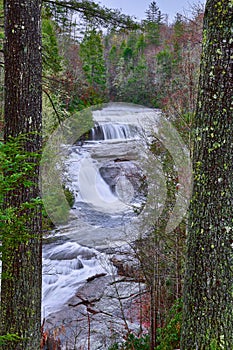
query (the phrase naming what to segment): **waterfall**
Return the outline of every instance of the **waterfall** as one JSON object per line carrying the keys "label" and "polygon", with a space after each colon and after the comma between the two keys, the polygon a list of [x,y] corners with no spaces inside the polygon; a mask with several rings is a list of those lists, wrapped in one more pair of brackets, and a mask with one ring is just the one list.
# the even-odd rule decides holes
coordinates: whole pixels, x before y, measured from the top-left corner
{"label": "waterfall", "polygon": [[103,124],[98,124],[93,128],[91,129],[90,136],[91,140],[95,141],[102,140],[110,140],[117,139],[119,140],[124,139],[134,139],[137,133],[136,127],[128,124],[112,123],[101,123]]}
{"label": "waterfall", "polygon": [[[85,317],[87,310],[84,305],[76,308],[69,305],[80,304],[79,295],[87,291],[91,300],[93,295],[100,298],[99,305],[95,305],[93,309],[107,310],[110,300],[115,301],[110,314],[116,314],[116,327],[120,326],[122,321],[119,315],[119,307],[114,298],[115,284],[112,288],[112,282],[117,276],[117,269],[112,263],[112,255],[118,256],[122,246],[131,240],[137,238],[138,230],[138,213],[147,195],[147,189],[143,189],[145,175],[142,168],[140,155],[142,151],[142,144],[138,140],[141,134],[140,130],[145,130],[147,120],[143,113],[151,111],[137,106],[113,105],[111,104],[100,110],[93,110],[93,117],[96,126],[79,139],[82,141],[67,146],[67,157],[64,162],[64,182],[74,195],[75,201],[70,213],[70,220],[66,223],[58,225],[49,236],[44,239],[43,252],[43,288],[42,315],[50,327],[54,326],[62,320],[67,319],[67,333],[70,326],[70,319],[84,318],[84,323],[78,324],[75,320],[75,328],[85,330]],[[91,325],[93,332],[91,340],[91,349],[96,350],[100,348],[98,344],[99,337],[102,332],[102,325],[99,319],[91,318]],[[126,286],[119,286],[127,295],[132,292],[126,288],[136,287],[128,282]],[[79,335],[79,347],[87,339],[85,332]],[[96,276],[106,276],[102,278],[94,280],[96,285],[89,281]],[[111,335],[107,328],[103,333],[108,339]],[[105,293],[111,294],[111,299],[105,297]],[[113,324],[110,317],[106,324]],[[79,309],[83,313],[80,318]]]}
{"label": "waterfall", "polygon": [[79,177],[78,181],[79,183],[79,189],[80,199],[84,202],[90,205],[97,210],[107,213],[123,212],[127,210],[127,206],[114,195],[110,189],[107,183],[104,181],[90,156],[82,160],[80,164]]}

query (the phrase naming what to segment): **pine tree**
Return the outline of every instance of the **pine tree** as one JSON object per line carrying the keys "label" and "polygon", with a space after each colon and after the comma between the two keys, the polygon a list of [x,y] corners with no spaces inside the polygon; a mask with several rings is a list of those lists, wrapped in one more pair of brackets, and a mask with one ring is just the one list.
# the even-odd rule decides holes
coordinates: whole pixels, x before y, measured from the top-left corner
{"label": "pine tree", "polygon": [[155,1],[152,1],[149,6],[149,9],[145,11],[146,15],[146,20],[149,22],[154,23],[161,24],[162,22],[163,17],[159,8]]}
{"label": "pine tree", "polygon": [[103,47],[101,34],[96,31],[95,29],[91,29],[85,33],[82,43],[80,45],[80,56],[82,60],[83,65],[83,69],[85,73],[87,81],[98,91],[103,94],[106,88],[106,71],[103,53]]}
{"label": "pine tree", "polygon": [[158,46],[160,43],[160,26],[162,25],[163,15],[162,15],[160,10],[155,1],[154,1],[149,5],[149,9],[146,12],[146,19],[144,22],[146,34],[146,37],[149,44],[153,44]]}

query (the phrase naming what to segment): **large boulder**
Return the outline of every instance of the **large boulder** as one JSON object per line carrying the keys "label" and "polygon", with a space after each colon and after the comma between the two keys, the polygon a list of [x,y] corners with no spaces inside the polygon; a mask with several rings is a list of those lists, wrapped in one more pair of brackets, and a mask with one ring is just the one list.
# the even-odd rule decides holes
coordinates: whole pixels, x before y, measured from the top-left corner
{"label": "large boulder", "polygon": [[122,159],[116,158],[118,159],[112,160],[107,162],[99,168],[100,175],[109,186],[114,194],[116,194],[118,185],[121,180],[125,178],[126,182],[128,181],[132,187],[134,193],[132,197],[132,201],[140,197],[141,199],[147,195],[147,186],[146,177],[141,168],[134,162],[126,159]]}

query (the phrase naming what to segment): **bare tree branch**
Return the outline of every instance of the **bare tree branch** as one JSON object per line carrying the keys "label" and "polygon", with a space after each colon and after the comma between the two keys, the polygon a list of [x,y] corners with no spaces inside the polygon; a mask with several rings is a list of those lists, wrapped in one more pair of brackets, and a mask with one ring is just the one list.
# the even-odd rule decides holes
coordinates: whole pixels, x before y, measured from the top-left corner
{"label": "bare tree branch", "polygon": [[57,111],[52,99],[48,92],[44,89],[43,88],[43,92],[47,95],[52,106],[57,117],[59,124],[60,126],[61,124],[61,119],[58,112]]}
{"label": "bare tree branch", "polygon": [[105,7],[102,7],[92,1],[82,1],[70,0],[66,1],[48,0],[43,0],[43,2],[51,5],[58,6],[77,12],[81,13],[85,19],[93,19],[97,20],[97,22],[103,26],[111,25],[115,27],[123,28],[128,29],[137,29],[139,26],[131,17],[123,14],[117,9],[109,9]]}

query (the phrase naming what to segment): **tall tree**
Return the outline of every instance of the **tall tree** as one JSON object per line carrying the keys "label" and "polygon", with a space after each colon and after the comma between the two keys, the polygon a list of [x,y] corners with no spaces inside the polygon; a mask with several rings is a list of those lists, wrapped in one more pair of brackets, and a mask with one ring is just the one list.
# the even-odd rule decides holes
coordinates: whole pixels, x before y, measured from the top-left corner
{"label": "tall tree", "polygon": [[160,29],[162,22],[164,16],[162,15],[160,10],[155,1],[152,1],[150,5],[149,4],[149,8],[146,12],[146,20],[144,21],[146,33],[146,37],[149,44],[159,45],[160,43]]}
{"label": "tall tree", "polygon": [[[36,199],[39,195],[39,161],[38,155],[41,150],[42,112],[42,58],[41,52],[42,48],[41,31],[41,0],[4,0],[5,34],[4,56],[5,64],[5,102],[4,139],[6,144],[13,138],[18,140],[15,149],[15,153],[8,148],[7,152],[10,157],[7,161],[9,166],[5,168],[5,178],[11,181],[10,186],[5,188],[4,209],[7,214],[1,218],[0,226],[1,230],[2,250],[1,319],[1,327],[0,334],[5,335],[9,333],[18,335],[19,339],[13,343],[9,341],[6,345],[2,345],[2,349],[29,350],[40,350],[41,301],[41,208],[34,204]],[[86,16],[96,16],[100,23],[107,22],[117,26],[128,26],[135,25],[129,18],[111,10],[105,9],[90,1],[47,1],[51,6],[65,6],[68,10],[77,11]]]}
{"label": "tall tree", "polygon": [[[16,218],[22,225],[18,229],[6,222],[8,229],[7,233],[3,237],[3,263],[2,268],[3,274],[1,300],[1,334],[13,333],[19,336],[20,340],[14,344],[7,344],[3,349],[39,349],[40,338],[41,288],[41,214],[39,209],[27,208],[26,203],[39,196],[39,167],[37,155],[41,148],[41,129],[42,123],[41,110],[42,88],[41,79],[42,73],[41,44],[41,0],[6,0],[4,5],[5,27],[5,43],[4,48],[5,70],[5,107],[4,136],[5,142],[20,136],[20,147],[28,156],[27,160],[33,166],[33,170],[24,181],[9,192],[5,198],[5,208],[17,208]],[[18,169],[18,174],[23,172],[24,165],[22,161]],[[31,187],[27,187],[26,180],[30,181]],[[15,166],[11,163],[11,169]]]}
{"label": "tall tree", "polygon": [[82,1],[74,0],[43,0],[43,2],[55,16],[62,23],[68,19],[63,16],[69,17],[73,12],[78,12],[84,19],[86,21],[92,24],[93,27],[100,25],[104,27],[109,27],[128,28],[135,29],[139,27],[132,19],[130,16],[124,15],[118,10],[109,9],[96,3],[90,0],[80,0]]}
{"label": "tall tree", "polygon": [[195,137],[193,161],[194,173],[194,179],[193,196],[191,204],[188,236],[186,272],[184,288],[184,309],[183,322],[182,349],[189,350],[231,349],[233,342],[233,314],[232,310],[233,300],[232,288],[233,284],[233,220],[233,126],[232,103],[232,39],[233,5],[231,0],[207,0],[204,19],[203,48],[197,107],[195,118]]}
{"label": "tall tree", "polygon": [[102,42],[101,33],[97,33],[95,29],[87,30],[82,41],[80,45],[80,56],[82,60],[83,65],[83,69],[85,73],[88,82],[98,91],[103,94],[106,88],[106,71],[103,52],[103,46]]}
{"label": "tall tree", "polygon": [[152,1],[149,6],[149,9],[145,12],[147,16],[147,21],[155,23],[161,24],[162,20],[163,17],[159,8],[155,1]]}

